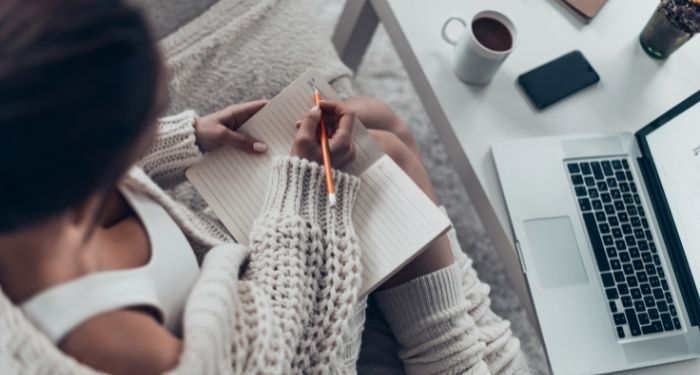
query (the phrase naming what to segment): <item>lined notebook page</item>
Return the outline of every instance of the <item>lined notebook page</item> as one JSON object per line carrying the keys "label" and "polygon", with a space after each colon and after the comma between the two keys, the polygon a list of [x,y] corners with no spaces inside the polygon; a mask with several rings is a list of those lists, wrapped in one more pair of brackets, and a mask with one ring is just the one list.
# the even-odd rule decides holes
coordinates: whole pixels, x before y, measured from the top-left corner
{"label": "lined notebook page", "polygon": [[[357,121],[354,134],[356,143],[357,159],[345,170],[360,177],[362,182],[353,214],[353,220],[362,251],[363,279],[362,293],[367,293],[416,255],[432,240],[449,227],[449,221],[445,216],[392,160],[383,154],[364,127]],[[268,153],[254,155],[231,148],[223,148],[209,154],[199,163],[187,171],[188,178],[238,242],[247,243],[253,221],[259,214],[263,204],[270,175],[272,161],[275,155],[288,155],[296,129],[294,124],[314,105],[313,96],[314,87],[318,88],[324,98],[337,101],[337,95],[317,71],[310,69],[273,99],[260,111],[245,123],[239,130],[265,142],[268,146]]]}
{"label": "lined notebook page", "polygon": [[367,293],[380,284],[416,256],[434,239],[451,227],[449,220],[389,156],[385,155],[359,176],[362,182],[353,213],[353,222],[363,254],[361,260],[363,268],[363,286],[362,291]]}

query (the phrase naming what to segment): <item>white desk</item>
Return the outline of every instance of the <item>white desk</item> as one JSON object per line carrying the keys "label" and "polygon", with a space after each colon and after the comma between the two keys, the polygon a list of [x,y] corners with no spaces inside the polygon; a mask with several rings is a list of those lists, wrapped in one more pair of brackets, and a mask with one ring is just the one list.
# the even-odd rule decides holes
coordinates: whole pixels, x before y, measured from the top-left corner
{"label": "white desk", "polygon": [[[639,48],[638,36],[659,0],[612,0],[590,24],[584,25],[554,0],[348,0],[333,39],[341,58],[356,69],[379,20],[384,25],[436,130],[445,146],[516,289],[530,314],[534,318],[529,296],[513,246],[512,233],[490,150],[491,144],[507,139],[546,135],[627,130],[637,130],[700,88],[700,42],[693,39],[663,63],[652,59]],[[517,27],[516,48],[503,65],[491,84],[483,88],[465,85],[455,77],[449,65],[451,49],[440,37],[441,26],[447,17],[457,14],[469,18],[482,9],[496,9],[508,15]],[[516,77],[524,72],[574,49],[581,50],[601,76],[601,83],[540,112],[536,111],[516,87]],[[634,371],[635,374],[669,373],[678,374],[700,374],[700,359],[687,362]]]}

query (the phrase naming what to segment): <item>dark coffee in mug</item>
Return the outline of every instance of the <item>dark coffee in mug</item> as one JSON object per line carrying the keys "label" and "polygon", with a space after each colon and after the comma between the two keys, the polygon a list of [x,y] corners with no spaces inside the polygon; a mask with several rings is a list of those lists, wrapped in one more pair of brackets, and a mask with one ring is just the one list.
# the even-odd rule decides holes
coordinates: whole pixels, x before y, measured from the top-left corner
{"label": "dark coffee in mug", "polygon": [[472,22],[472,29],[475,39],[485,47],[491,50],[499,52],[507,51],[511,49],[513,45],[513,38],[508,28],[501,22],[493,18],[485,16],[477,19]]}
{"label": "dark coffee in mug", "polygon": [[[498,69],[517,43],[517,34],[516,29],[511,20],[505,15],[497,11],[489,10],[483,10],[472,17],[471,21],[459,16],[450,16],[443,24],[441,32],[443,40],[454,46],[452,57],[452,68],[456,75],[465,83],[477,85],[484,85],[489,83]],[[458,22],[463,28],[459,37],[455,39],[447,33],[447,29],[452,22]]]}

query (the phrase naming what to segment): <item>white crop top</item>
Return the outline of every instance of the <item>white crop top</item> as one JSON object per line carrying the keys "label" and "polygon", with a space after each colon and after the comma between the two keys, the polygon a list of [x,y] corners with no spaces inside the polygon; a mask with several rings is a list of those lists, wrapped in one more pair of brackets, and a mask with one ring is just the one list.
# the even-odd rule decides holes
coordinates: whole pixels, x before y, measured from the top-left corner
{"label": "white crop top", "polygon": [[153,308],[159,313],[161,322],[173,334],[180,336],[183,313],[185,302],[199,274],[199,268],[193,252],[185,236],[173,220],[161,206],[145,195],[120,189],[124,196],[145,227],[150,245],[150,258],[147,264],[137,268],[93,273],[52,287],[41,292],[22,304],[21,308],[27,317],[55,343],[60,342],[65,336],[82,323],[100,314],[128,307],[144,306]]}

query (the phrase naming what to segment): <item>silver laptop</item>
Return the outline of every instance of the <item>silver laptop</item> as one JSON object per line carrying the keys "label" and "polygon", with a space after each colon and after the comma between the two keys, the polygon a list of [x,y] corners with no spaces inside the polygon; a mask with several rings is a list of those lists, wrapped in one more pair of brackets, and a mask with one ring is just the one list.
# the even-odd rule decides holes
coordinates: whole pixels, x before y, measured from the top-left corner
{"label": "silver laptop", "polygon": [[517,249],[529,288],[552,371],[556,374],[590,374],[605,373],[693,358],[700,356],[700,213],[700,103],[699,91],[636,133],[623,133],[583,136],[524,139],[493,145],[492,151],[508,209]]}

